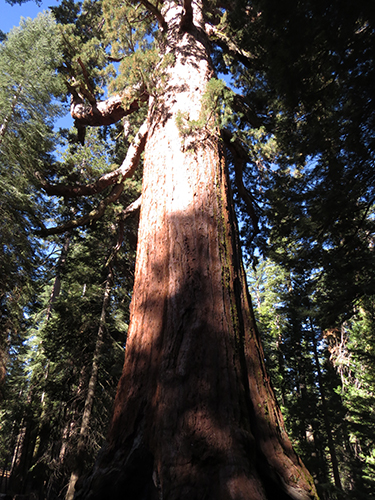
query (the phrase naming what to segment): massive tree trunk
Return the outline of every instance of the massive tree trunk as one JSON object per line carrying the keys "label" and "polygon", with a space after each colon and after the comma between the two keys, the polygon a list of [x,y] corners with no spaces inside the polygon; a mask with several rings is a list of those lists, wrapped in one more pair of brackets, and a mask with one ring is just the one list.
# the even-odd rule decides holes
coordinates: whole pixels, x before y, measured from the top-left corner
{"label": "massive tree trunk", "polygon": [[[182,115],[196,121],[200,114],[203,94],[213,73],[209,56],[208,41],[200,23],[199,11],[194,3],[194,27],[180,7],[164,2],[164,19],[168,27],[167,50],[174,52],[175,60],[162,95],[150,102],[148,119],[149,129],[145,153],[141,216],[134,291],[124,368],[115,402],[114,415],[107,442],[90,477],[78,483],[76,499],[183,500],[206,499],[255,500],[310,499],[317,498],[311,477],[292,449],[264,366],[264,355],[255,326],[243,270],[228,180],[228,173],[220,134],[210,123],[184,138],[180,132],[175,118]],[[182,18],[185,30],[180,30]]]}

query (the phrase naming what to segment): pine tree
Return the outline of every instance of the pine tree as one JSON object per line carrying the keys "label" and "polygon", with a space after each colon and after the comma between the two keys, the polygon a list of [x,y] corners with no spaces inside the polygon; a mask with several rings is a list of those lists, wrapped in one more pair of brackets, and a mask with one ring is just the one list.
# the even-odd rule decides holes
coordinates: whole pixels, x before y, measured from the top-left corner
{"label": "pine tree", "polygon": [[326,333],[330,347],[331,359],[341,378],[342,386],[337,388],[346,410],[345,425],[348,436],[348,447],[350,451],[344,461],[346,472],[345,480],[348,488],[359,498],[366,498],[371,497],[375,481],[374,470],[374,453],[372,429],[373,429],[374,413],[373,389],[374,385],[373,354],[374,345],[373,338],[374,332],[373,297],[365,297],[356,303],[355,313],[350,320],[343,323],[340,329],[332,330]]}
{"label": "pine tree", "polygon": [[[77,461],[76,445],[79,440],[82,415],[86,406],[85,438],[79,449],[79,462],[86,466],[92,465],[92,458],[102,443],[110,415],[102,408],[111,408],[115,385],[120,375],[128,320],[127,314],[133,278],[136,221],[129,220],[126,228],[122,227],[125,217],[120,206],[113,206],[109,214],[85,231],[67,232],[60,238],[49,238],[48,255],[45,251],[43,265],[38,268],[39,282],[34,281],[34,302],[26,308],[28,321],[24,323],[19,347],[13,342],[5,391],[6,398],[2,406],[1,465],[9,474],[7,488],[12,494],[29,492],[50,498],[60,495],[66,488]],[[107,171],[111,163],[106,141],[96,132],[88,132],[85,147],[62,141],[63,150],[59,163],[54,164],[54,176],[71,179],[79,174],[88,180]],[[98,200],[73,200],[60,203],[55,200],[55,210],[49,214],[56,221],[63,222],[69,214],[90,210]],[[108,269],[114,270],[113,291],[107,299],[106,320],[100,319],[103,308],[103,274],[108,275]],[[135,180],[128,183],[128,190],[120,201],[127,206],[129,197],[136,197],[138,186]],[[87,394],[90,381],[90,370],[95,365],[97,385],[92,382],[90,399]],[[119,218],[120,231],[113,223],[116,214]],[[103,349],[95,348],[99,343],[104,345]],[[96,335],[100,336],[100,342],[95,340]],[[96,396],[93,403],[93,388]]]}
{"label": "pine tree", "polygon": [[22,316],[22,307],[26,305],[32,290],[31,280],[35,277],[41,252],[39,243],[33,235],[33,231],[45,215],[46,206],[40,197],[38,174],[44,176],[44,170],[51,161],[50,153],[53,148],[51,121],[60,113],[56,98],[62,92],[61,81],[55,72],[62,55],[59,46],[59,37],[56,30],[56,24],[50,14],[42,14],[34,20],[24,20],[18,28],[14,28],[0,45],[0,163],[1,175],[0,186],[1,224],[0,235],[2,250],[0,261],[1,278],[0,285],[1,317],[2,331],[0,341],[0,380],[3,378],[7,361],[7,352],[13,331],[17,329],[16,323]]}

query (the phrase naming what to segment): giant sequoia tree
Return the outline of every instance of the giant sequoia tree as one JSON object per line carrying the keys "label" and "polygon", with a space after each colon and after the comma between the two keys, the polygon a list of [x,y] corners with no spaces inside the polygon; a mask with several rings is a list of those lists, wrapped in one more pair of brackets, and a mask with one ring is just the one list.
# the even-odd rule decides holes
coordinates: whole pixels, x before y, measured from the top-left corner
{"label": "giant sequoia tree", "polygon": [[[114,31],[120,26],[117,44],[125,53],[122,72],[129,86],[117,96],[100,102],[94,99],[86,72],[82,85],[71,85],[72,101],[71,112],[82,134],[82,127],[113,123],[147,104],[147,116],[121,168],[90,186],[45,186],[47,193],[68,195],[91,194],[114,183],[111,194],[84,220],[71,222],[73,226],[97,217],[109,202],[117,199],[123,188],[121,181],[133,171],[144,148],[142,201],[135,281],[125,363],[116,398],[113,418],[107,442],[90,477],[77,486],[77,498],[94,499],[115,498],[144,499],[309,499],[317,498],[312,479],[292,448],[264,366],[264,356],[254,321],[245,280],[229,183],[228,166],[224,142],[231,134],[220,135],[215,108],[223,89],[217,82],[212,58],[210,37],[218,37],[230,52],[230,40],[219,29],[221,8],[198,1],[177,2],[169,0],[152,4],[145,0],[139,4],[107,3],[107,23]],[[228,153],[240,169],[241,148],[229,142]],[[247,203],[255,225],[256,218],[252,205]],[[252,115],[244,103],[240,103],[244,114]],[[251,21],[253,13],[242,11]]]}
{"label": "giant sequoia tree", "polygon": [[[79,170],[85,171],[84,162],[67,175],[52,167],[42,184],[46,193],[66,198],[100,194],[98,207],[85,215],[74,209],[77,218],[56,228],[43,229],[44,234],[53,234],[92,222],[102,216],[109,203],[124,201],[125,179],[131,176],[141,161],[143,168],[143,185],[136,274],[125,363],[108,438],[91,475],[77,484],[77,498],[181,499],[186,498],[265,499],[317,499],[311,477],[293,451],[264,366],[264,356],[253,317],[243,271],[232,197],[247,211],[241,222],[253,242],[262,218],[254,187],[260,178],[268,190],[261,201],[272,207],[273,227],[296,233],[295,223],[308,204],[303,187],[296,194],[289,186],[311,168],[306,160],[315,155],[314,169],[328,187],[340,185],[340,204],[335,204],[331,220],[324,218],[318,237],[332,232],[347,206],[355,208],[361,202],[366,213],[373,200],[370,188],[373,128],[371,101],[372,34],[371,11],[363,12],[351,1],[329,1],[265,0],[223,2],[196,0],[134,1],[85,0],[78,19],[79,6],[70,0],[63,0],[54,13],[63,27],[65,58],[59,69],[66,78],[79,141],[84,143],[86,127],[115,124],[124,118],[125,144],[135,135],[122,166],[85,185],[79,183]],[[109,99],[100,101],[96,85],[106,77],[105,65],[111,47],[110,59],[120,61],[120,71]],[[350,166],[361,166],[362,178],[349,203],[342,205],[351,182],[338,182]],[[237,95],[217,79],[218,74],[231,72]],[[119,243],[125,218],[140,202],[122,211],[116,208],[120,220]],[[310,243],[313,231],[301,226],[303,238]],[[59,177],[75,184],[53,184]],[[280,168],[266,166],[278,160]],[[276,154],[274,136],[281,148]],[[73,473],[70,492],[76,479]]]}

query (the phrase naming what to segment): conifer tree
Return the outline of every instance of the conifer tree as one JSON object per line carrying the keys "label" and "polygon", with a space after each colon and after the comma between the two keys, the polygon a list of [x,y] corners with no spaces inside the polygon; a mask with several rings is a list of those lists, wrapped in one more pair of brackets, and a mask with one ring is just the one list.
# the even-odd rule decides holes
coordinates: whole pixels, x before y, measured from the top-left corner
{"label": "conifer tree", "polygon": [[[44,263],[38,270],[39,282],[34,281],[34,302],[27,307],[28,321],[24,323],[19,346],[13,341],[8,369],[8,378],[4,389],[6,398],[1,408],[2,424],[0,439],[1,466],[9,473],[6,483],[11,494],[31,492],[45,498],[53,498],[66,491],[70,476],[79,459],[80,465],[92,465],[92,457],[102,443],[109,418],[108,413],[103,408],[111,409],[114,389],[120,373],[128,319],[128,307],[133,279],[136,221],[130,221],[119,231],[113,223],[116,214],[125,219],[120,206],[113,206],[109,214],[87,230],[78,232],[67,231],[61,238],[50,238],[48,254],[44,253]],[[110,156],[105,139],[94,131],[87,134],[85,146],[64,142],[59,162],[54,164],[54,175],[73,180],[78,172],[88,180],[106,171],[110,165]],[[90,210],[95,201],[73,199],[59,204],[55,199],[55,210],[49,214],[57,222],[63,222],[69,214]],[[103,275],[108,274],[108,269],[113,270],[114,289],[107,299],[105,322],[103,317]],[[128,183],[128,190],[121,201],[126,205],[130,202],[127,197],[136,196],[138,186],[136,180]],[[80,435],[80,425],[84,430],[84,440],[79,448],[79,457],[75,447]],[[96,384],[91,376],[91,393],[89,398],[90,368],[95,365]],[[80,423],[86,406],[85,427]],[[102,343],[103,349],[95,348]],[[95,342],[96,335],[101,338]]]}
{"label": "conifer tree", "polygon": [[[317,306],[313,300],[314,288],[306,277],[299,276],[293,271],[287,269],[284,261],[277,264],[270,260],[259,263],[256,274],[248,271],[253,295],[257,298],[256,316],[258,320],[262,339],[265,346],[267,365],[287,423],[287,427],[294,444],[313,474],[320,498],[324,499],[339,498],[343,496],[343,485],[346,472],[344,466],[345,458],[350,461],[350,452],[342,450],[346,440],[342,424],[346,411],[336,392],[339,380],[329,360],[328,343],[322,341],[322,332],[316,326]],[[346,483],[345,489],[350,489]]]}
{"label": "conifer tree", "polygon": [[[109,204],[124,198],[124,181],[134,173],[144,150],[144,172],[137,266],[127,353],[108,440],[90,478],[80,484],[77,498],[201,498],[317,498],[311,478],[291,448],[264,366],[264,357],[246,289],[230,187],[233,179],[235,198],[246,212],[244,220],[251,246],[265,217],[261,209],[269,205],[270,242],[281,247],[286,238],[296,238],[295,272],[310,279],[317,262],[324,270],[321,282],[330,275],[331,291],[338,290],[340,271],[331,265],[336,252],[354,254],[366,246],[359,233],[373,229],[368,213],[373,201],[371,161],[373,157],[372,71],[374,22],[372,10],[354,3],[297,1],[205,2],[198,0],[151,2],[144,0],[140,2],[103,2],[103,18],[100,2],[85,1],[80,16],[60,10],[67,55],[61,70],[66,77],[79,141],[84,143],[86,128],[124,121],[134,139],[120,168],[84,185],[82,176],[67,175],[59,185],[52,174],[42,186],[48,194],[69,197],[99,194],[97,209],[84,213],[85,202],[75,201],[79,216],[56,227],[44,230],[46,235],[93,223],[105,213]],[[293,305],[289,315],[292,343],[297,346],[294,367],[302,395],[306,374],[300,337],[302,317]],[[99,85],[109,48],[111,60],[120,62],[120,76],[111,84],[112,97],[102,101]],[[347,311],[362,284],[371,284],[371,276],[358,280],[365,259],[359,258],[353,271],[342,265],[347,277],[355,277],[360,286],[354,287],[344,305]],[[230,73],[238,94],[228,89],[217,77],[219,72]],[[337,204],[332,187],[341,186]],[[134,208],[132,204],[122,212],[120,219]],[[334,320],[325,314],[325,327]],[[329,217],[320,216],[328,206]],[[315,202],[323,192],[323,203]]]}
{"label": "conifer tree", "polygon": [[[217,498],[316,498],[313,482],[287,440],[281,416],[265,371],[262,350],[251,310],[241,259],[228,178],[228,171],[219,129],[228,118],[216,114],[226,96],[232,95],[216,77],[209,51],[209,36],[219,35],[215,21],[205,14],[201,2],[185,2],[183,6],[167,1],[160,7],[146,2],[141,4],[104,4],[108,32],[113,48],[112,58],[122,58],[119,78],[115,83],[121,94],[99,102],[88,89],[88,80],[72,91],[71,113],[79,127],[108,124],[139,110],[147,103],[147,118],[121,168],[91,186],[45,186],[49,193],[71,196],[92,192],[124,179],[134,170],[143,148],[145,152],[140,230],[131,320],[123,376],[119,386],[108,443],[90,478],[78,493],[83,499],[128,496],[132,498],[153,498],[157,495],[170,498],[198,497]],[[106,200],[117,197],[123,184],[115,184]],[[246,201],[255,226],[256,218],[249,195]],[[89,219],[81,219],[70,224],[87,223]],[[236,158],[238,150],[230,152]]]}
{"label": "conifer tree", "polygon": [[0,238],[2,249],[0,260],[0,299],[2,311],[1,317],[0,352],[0,381],[3,378],[7,361],[7,351],[11,342],[12,333],[18,329],[17,322],[22,321],[22,308],[26,306],[33,289],[32,284],[42,251],[33,231],[40,228],[39,223],[44,217],[49,204],[40,197],[40,183],[37,176],[44,176],[45,168],[50,165],[53,146],[52,121],[61,112],[56,97],[62,93],[61,81],[55,70],[60,63],[62,54],[55,22],[50,14],[41,14],[34,20],[23,20],[19,28],[14,28],[0,44],[0,201],[2,216],[0,223]]}

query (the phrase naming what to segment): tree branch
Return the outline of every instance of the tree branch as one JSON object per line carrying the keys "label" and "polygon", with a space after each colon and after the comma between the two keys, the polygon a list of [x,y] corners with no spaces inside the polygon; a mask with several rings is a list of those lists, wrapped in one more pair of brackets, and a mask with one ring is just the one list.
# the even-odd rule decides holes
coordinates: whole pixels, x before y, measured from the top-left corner
{"label": "tree branch", "polygon": [[72,93],[72,99],[70,109],[71,116],[75,120],[75,124],[79,126],[95,126],[110,125],[116,123],[122,118],[138,110],[141,102],[147,101],[149,96],[144,90],[140,95],[131,102],[125,110],[123,107],[123,102],[126,95],[124,94],[119,94],[111,97],[104,101],[98,101],[93,104],[87,104],[82,97],[79,96],[77,92]]}
{"label": "tree branch", "polygon": [[125,220],[132,214],[141,208],[142,196],[138,196],[140,197],[132,203],[125,209],[120,213],[119,218],[124,221]]}
{"label": "tree branch", "polygon": [[119,168],[102,176],[94,183],[86,185],[82,185],[68,186],[64,184],[51,185],[49,184],[44,184],[43,188],[47,194],[51,196],[54,195],[68,197],[75,197],[87,195],[91,195],[99,193],[109,186],[115,184],[121,178],[123,180],[132,176],[139,163],[141,154],[143,152],[147,139],[148,125],[146,120],[140,128],[128,150],[126,157]]}
{"label": "tree branch", "polygon": [[222,130],[222,136],[225,143],[232,155],[235,172],[235,180],[239,195],[245,203],[247,211],[251,219],[254,230],[254,235],[259,232],[258,222],[259,218],[256,213],[254,207],[255,201],[253,197],[246,188],[243,181],[243,169],[247,162],[249,162],[249,158],[247,153],[241,142],[237,139],[233,142],[233,135],[227,130]]}
{"label": "tree branch", "polygon": [[144,5],[144,7],[152,13],[158,22],[159,26],[162,31],[166,31],[167,29],[167,25],[163,16],[156,6],[152,4],[147,0],[140,0],[140,3]]}
{"label": "tree branch", "polygon": [[232,99],[231,104],[233,111],[241,113],[249,124],[254,128],[259,128],[265,125],[263,121],[259,117],[253,109],[248,104],[243,96],[238,94],[235,94]]}
{"label": "tree branch", "polygon": [[85,80],[86,85],[90,95],[89,101],[91,104],[96,103],[95,97],[94,96],[94,92],[91,86],[88,75],[87,70],[85,66],[80,57],[78,57],[78,62],[81,67]]}
{"label": "tree branch", "polygon": [[106,207],[110,204],[114,203],[120,196],[124,188],[123,182],[115,185],[112,189],[111,193],[103,200],[99,203],[98,207],[86,215],[56,227],[48,228],[39,232],[42,236],[46,236],[51,235],[64,233],[68,230],[82,226],[93,222],[99,219],[104,214]]}
{"label": "tree branch", "polygon": [[118,227],[119,229],[117,242],[109,259],[108,258],[108,262],[113,259],[113,258],[120,249],[123,242],[124,230],[124,224],[126,219],[131,215],[140,209],[141,205],[142,196],[141,196],[132,203],[125,209],[121,212],[118,218]]}
{"label": "tree branch", "polygon": [[250,68],[254,57],[251,53],[242,49],[237,46],[229,36],[221,31],[215,26],[206,22],[205,29],[206,32],[209,37],[214,37],[214,40],[219,47],[225,52],[233,56],[248,68]]}
{"label": "tree branch", "polygon": [[124,224],[126,219],[135,212],[140,209],[141,203],[141,196],[132,203],[125,209],[121,213],[119,217],[118,224],[118,237],[116,245],[113,249],[108,259],[107,260],[106,265],[109,265],[122,246],[124,234]]}
{"label": "tree branch", "polygon": [[184,9],[181,20],[181,30],[186,31],[190,30],[189,29],[193,24],[193,15],[192,4],[191,0],[183,0],[183,7]]}
{"label": "tree branch", "polygon": [[[147,122],[143,123],[133,143],[129,148],[126,158],[120,168],[109,174],[116,174],[116,180],[121,177],[121,181],[113,187],[110,194],[103,200],[99,203],[98,207],[85,216],[70,221],[57,227],[47,228],[43,225],[39,232],[42,236],[46,236],[54,234],[61,234],[68,230],[91,223],[99,219],[104,213],[107,206],[113,203],[119,198],[123,191],[124,187],[123,180],[133,174],[139,163],[140,157],[145,145],[147,134]],[[141,197],[127,207],[120,215],[120,220],[125,220],[130,214],[139,209],[141,201]],[[87,188],[87,186],[81,186],[81,188]],[[73,195],[78,197],[78,194]]]}

